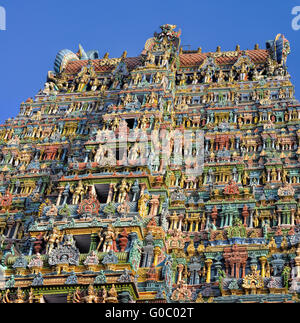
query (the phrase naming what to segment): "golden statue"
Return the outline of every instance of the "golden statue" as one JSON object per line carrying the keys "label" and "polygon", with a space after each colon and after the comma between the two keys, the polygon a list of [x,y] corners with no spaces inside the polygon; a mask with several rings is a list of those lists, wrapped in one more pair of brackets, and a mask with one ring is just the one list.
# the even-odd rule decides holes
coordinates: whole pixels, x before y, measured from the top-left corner
{"label": "golden statue", "polygon": [[147,211],[147,206],[146,202],[148,201],[149,197],[149,195],[142,194],[142,195],[139,200],[138,203],[138,211],[140,216],[144,218],[145,217],[146,217],[148,212]]}
{"label": "golden statue", "polygon": [[81,72],[80,72],[75,80],[75,81],[78,85],[77,90],[77,92],[81,92],[83,91],[85,86],[89,83],[90,78],[88,74],[87,68],[85,66]]}
{"label": "golden statue", "polygon": [[89,285],[88,289],[88,293],[87,296],[83,297],[82,298],[80,294],[80,290],[79,286],[76,290],[73,295],[73,303],[83,303],[81,302],[88,303],[97,303],[99,302],[99,298],[93,286],[94,285]]}
{"label": "golden statue", "polygon": [[259,226],[259,222],[258,213],[256,209],[255,214],[253,218],[253,223],[255,228]]}
{"label": "golden statue", "polygon": [[111,289],[108,292],[108,297],[106,298],[106,302],[109,303],[118,303],[118,296],[117,292],[115,288],[115,285],[113,284]]}
{"label": "golden statue", "polygon": [[7,288],[6,292],[3,297],[2,302],[5,303],[15,303],[19,304],[26,303],[33,303],[33,292],[32,287],[29,293],[28,301],[25,301],[25,293],[20,289],[22,288],[18,288],[17,291],[16,299],[14,301],[10,300],[9,296],[10,292],[9,288],[8,290]]}
{"label": "golden statue", "polygon": [[243,176],[243,185],[246,186],[248,182],[249,177],[250,178],[248,174],[248,172],[245,172]]}
{"label": "golden statue", "polygon": [[277,179],[277,173],[275,168],[273,168],[271,174],[272,181],[276,181]]}

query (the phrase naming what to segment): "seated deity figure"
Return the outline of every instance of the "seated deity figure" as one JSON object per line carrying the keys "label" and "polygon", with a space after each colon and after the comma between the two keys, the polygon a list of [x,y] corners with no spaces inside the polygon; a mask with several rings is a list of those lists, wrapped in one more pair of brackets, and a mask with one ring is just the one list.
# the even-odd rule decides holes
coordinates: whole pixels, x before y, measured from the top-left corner
{"label": "seated deity figure", "polygon": [[73,303],[99,303],[99,298],[97,295],[97,293],[94,288],[93,285],[89,285],[87,294],[85,297],[81,297],[80,288],[78,287],[74,293],[73,296]]}
{"label": "seated deity figure", "polygon": [[91,91],[95,92],[101,84],[101,83],[98,78],[96,78],[90,81],[91,88]]}

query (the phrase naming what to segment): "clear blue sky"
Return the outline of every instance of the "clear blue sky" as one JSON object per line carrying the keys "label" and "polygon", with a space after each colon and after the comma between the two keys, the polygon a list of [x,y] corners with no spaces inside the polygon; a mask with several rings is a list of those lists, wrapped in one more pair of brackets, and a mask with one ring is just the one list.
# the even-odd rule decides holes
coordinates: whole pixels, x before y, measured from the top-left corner
{"label": "clear blue sky", "polygon": [[240,43],[241,49],[253,49],[255,43],[259,43],[261,48],[265,48],[265,41],[275,38],[278,33],[284,34],[291,44],[292,52],[288,60],[289,70],[296,88],[296,97],[300,98],[300,31],[294,31],[291,26],[291,22],[294,17],[291,13],[294,6],[300,6],[300,0],[286,0],[282,1],[260,0],[245,1],[239,0],[214,1],[190,0],[122,0],[109,1],[97,0],[30,0],[24,1],[18,0],[0,0],[0,6],[5,7],[7,19],[7,31],[0,31],[0,123],[10,117],[15,117],[19,110],[20,103],[33,96],[44,86],[48,69],[52,71],[55,57],[58,51],[66,48],[76,52],[80,42],[86,50],[98,49],[102,57],[106,51],[110,53],[110,57],[120,57],[124,50],[128,50],[128,56],[135,56],[140,54],[146,40],[153,35],[153,31],[159,31],[159,26],[166,23],[175,24],[182,30],[182,45],[191,45],[192,50],[202,46],[204,51],[214,51],[219,44],[223,50],[234,50],[236,45]]}

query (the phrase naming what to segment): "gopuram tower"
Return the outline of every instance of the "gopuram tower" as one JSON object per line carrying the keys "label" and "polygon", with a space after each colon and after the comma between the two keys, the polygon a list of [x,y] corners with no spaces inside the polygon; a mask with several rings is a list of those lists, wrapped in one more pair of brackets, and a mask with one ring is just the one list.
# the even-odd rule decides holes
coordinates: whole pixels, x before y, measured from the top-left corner
{"label": "gopuram tower", "polygon": [[57,54],[53,71],[49,71],[44,88],[34,97],[21,104],[20,113],[0,126],[0,223],[1,285],[0,298],[2,303],[146,303],[297,302],[300,289],[300,139],[300,104],[295,98],[286,63],[291,49],[283,34],[266,43],[266,49],[242,50],[238,45],[234,51],[223,52],[219,46],[215,52],[203,53],[201,49],[185,51],[180,46],[180,32],[172,25],[163,25],[160,32],[147,40],[141,55],[129,58],[126,51],[119,58],[110,58],[107,52],[102,59],[97,51],[85,51],[80,45],[77,53],[64,49]]}

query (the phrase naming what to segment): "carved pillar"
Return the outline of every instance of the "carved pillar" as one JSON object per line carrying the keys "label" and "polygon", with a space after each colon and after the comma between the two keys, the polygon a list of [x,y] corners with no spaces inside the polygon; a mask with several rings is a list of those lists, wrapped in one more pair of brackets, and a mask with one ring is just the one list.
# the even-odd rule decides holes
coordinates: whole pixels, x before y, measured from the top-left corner
{"label": "carved pillar", "polygon": [[174,229],[174,218],[175,217],[171,216],[169,218],[169,229],[172,230]]}
{"label": "carved pillar", "polygon": [[207,267],[207,270],[206,283],[210,283],[211,279],[211,267],[213,263],[213,260],[212,259],[209,259],[205,260],[205,263]]}
{"label": "carved pillar", "polygon": [[12,238],[12,239],[16,239],[17,234],[20,226],[21,224],[21,223],[19,220],[16,224],[16,225],[13,237]]}
{"label": "carved pillar", "polygon": [[199,221],[200,223],[199,219],[197,220],[196,221],[195,230],[193,231],[198,232],[199,230]]}
{"label": "carved pillar", "polygon": [[158,264],[158,257],[161,253],[161,251],[160,247],[156,246],[154,249],[154,257],[153,264],[155,268]]}
{"label": "carved pillar", "polygon": [[242,265],[242,278],[244,278],[245,277],[246,263],[245,261]]}
{"label": "carved pillar", "polygon": [[235,275],[235,269],[234,271],[235,267],[235,263],[233,262],[230,263],[231,273],[231,277],[234,277]]}
{"label": "carved pillar", "polygon": [[294,260],[295,260],[296,274],[296,278],[300,278],[300,244],[299,244],[297,249],[296,252],[297,255]]}
{"label": "carved pillar", "polygon": [[177,230],[178,222],[178,216],[176,215],[173,220],[173,230]]}
{"label": "carved pillar", "polygon": [[184,214],[181,214],[178,216],[179,220],[178,230],[181,231],[182,229],[182,223],[184,216]]}
{"label": "carved pillar", "polygon": [[63,190],[64,192],[64,187],[59,187],[58,190],[59,190],[59,194],[57,200],[56,206],[59,206],[61,201]]}
{"label": "carved pillar", "polygon": [[264,257],[260,257],[259,259],[261,263],[261,274],[262,278],[265,278],[266,274],[265,266],[266,264],[267,258],[263,256]]}
{"label": "carved pillar", "polygon": [[291,211],[291,225],[294,226],[295,224],[295,211],[293,208]]}
{"label": "carved pillar", "polygon": [[190,219],[189,221],[190,227],[189,228],[189,232],[193,232],[193,229],[194,221]]}
{"label": "carved pillar", "polygon": [[183,273],[184,265],[182,264],[180,264],[177,266],[178,270],[178,276],[177,283],[181,281],[182,279],[182,271]]}
{"label": "carved pillar", "polygon": [[238,278],[236,279],[240,278],[240,265],[241,265],[238,261],[236,264],[235,278]]}
{"label": "carved pillar", "polygon": [[150,217],[156,216],[157,214],[158,209],[159,205],[159,195],[153,195],[152,198],[149,203],[150,203]]}
{"label": "carved pillar", "polygon": [[281,226],[281,211],[279,210],[277,211],[278,217],[278,226]]}

